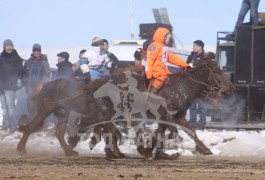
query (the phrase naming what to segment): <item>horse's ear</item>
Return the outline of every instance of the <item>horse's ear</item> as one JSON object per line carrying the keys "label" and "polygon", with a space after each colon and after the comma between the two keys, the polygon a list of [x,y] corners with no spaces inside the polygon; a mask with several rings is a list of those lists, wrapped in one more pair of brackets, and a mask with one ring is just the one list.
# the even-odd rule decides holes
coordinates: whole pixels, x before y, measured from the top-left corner
{"label": "horse's ear", "polygon": [[203,57],[207,62],[210,62],[215,61],[215,53],[211,52],[206,52]]}
{"label": "horse's ear", "polygon": [[207,52],[204,54],[204,58],[208,65],[211,66],[215,66],[216,65],[215,58],[215,53],[211,52]]}

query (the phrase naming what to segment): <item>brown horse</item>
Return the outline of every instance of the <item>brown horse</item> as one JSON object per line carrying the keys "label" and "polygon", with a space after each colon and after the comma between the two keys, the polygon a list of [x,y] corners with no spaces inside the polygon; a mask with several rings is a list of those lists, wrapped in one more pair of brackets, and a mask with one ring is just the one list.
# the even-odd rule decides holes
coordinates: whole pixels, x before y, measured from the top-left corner
{"label": "brown horse", "polygon": [[[17,149],[20,152],[26,152],[25,146],[28,138],[31,133],[40,128],[45,118],[53,112],[58,119],[58,123],[56,135],[66,155],[74,155],[77,153],[72,149],[75,146],[67,145],[64,139],[65,130],[68,116],[70,111],[75,111],[90,117],[88,122],[82,122],[83,126],[93,125],[95,123],[101,123],[105,121],[109,121],[114,114],[113,103],[108,96],[95,99],[94,94],[99,88],[107,83],[117,84],[124,84],[127,79],[123,71],[114,74],[94,81],[87,85],[75,79],[59,79],[45,84],[40,93],[37,103],[37,114],[33,120],[28,124],[20,127],[24,132],[23,136],[18,144]],[[210,61],[206,64],[202,64],[186,72],[180,72],[175,75],[170,75],[167,83],[160,91],[159,96],[163,97],[167,104],[167,108],[161,107],[158,111],[161,116],[161,118],[164,122],[168,121],[168,110],[171,112],[175,112],[174,117],[174,122],[184,127],[191,135],[197,145],[198,151],[204,154],[211,154],[210,150],[198,139],[193,129],[190,127],[185,118],[186,111],[192,102],[204,92],[211,93],[216,91],[219,96],[222,93],[231,93],[233,87],[230,81],[225,76],[220,69],[214,62]],[[120,157],[124,155],[118,150],[117,142],[119,134],[116,128],[111,122],[105,125],[103,133],[112,133],[113,137],[111,141],[114,146],[113,152],[106,148],[106,154],[110,153],[115,157]],[[133,72],[132,78],[137,79],[137,89],[142,92],[146,91],[145,77]],[[148,159],[150,157],[154,147],[146,149],[140,146],[137,150]],[[167,124],[160,124],[157,133],[163,133],[168,126]],[[157,138],[153,137],[153,144],[156,144]]]}

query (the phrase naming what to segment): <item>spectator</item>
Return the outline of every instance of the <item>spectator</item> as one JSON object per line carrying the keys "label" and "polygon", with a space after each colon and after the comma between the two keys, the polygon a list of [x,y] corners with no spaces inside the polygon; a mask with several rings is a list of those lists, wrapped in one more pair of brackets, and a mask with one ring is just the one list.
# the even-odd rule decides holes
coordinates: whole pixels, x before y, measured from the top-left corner
{"label": "spectator", "polygon": [[22,60],[15,49],[14,50],[13,42],[8,39],[4,41],[3,46],[3,50],[0,57],[0,87],[1,93],[0,97],[1,105],[3,113],[3,117],[2,130],[8,130],[13,131],[17,129],[17,123],[14,118],[15,98],[16,90],[18,89],[18,85],[21,86],[22,70],[23,69]]}
{"label": "spectator", "polygon": [[109,66],[111,67],[108,67],[107,63],[104,67],[105,71],[104,69],[104,75],[106,75],[113,74],[115,70],[115,69],[120,68],[119,65],[119,61],[118,59],[113,53],[109,52],[109,42],[105,39],[103,39],[103,47],[109,59],[110,63]]}
{"label": "spectator", "polygon": [[[74,72],[76,78],[77,78],[89,83],[90,82],[89,78],[90,80],[90,76],[89,73],[84,74],[81,69],[80,66],[80,61],[83,61],[81,60],[83,55],[86,51],[85,49],[84,49],[80,51],[79,55],[79,59],[78,61],[74,63],[72,68]],[[87,80],[89,81],[86,81]]]}
{"label": "spectator", "polygon": [[26,92],[29,94],[33,92],[37,84],[42,83],[49,81],[50,75],[50,67],[46,56],[41,53],[41,46],[38,44],[34,44],[32,49],[33,53],[32,53],[30,58],[28,59],[24,65],[23,76],[23,81],[26,88]]}
{"label": "spectator", "polygon": [[244,20],[245,17],[249,10],[250,10],[251,19],[252,25],[258,25],[259,21],[258,16],[258,8],[260,1],[261,0],[243,0],[240,11],[238,17],[237,23],[235,24],[239,25],[243,24]]}
{"label": "spectator", "polygon": [[[143,43],[143,47],[140,52],[141,56],[142,63],[141,61],[143,68],[145,68],[147,59],[147,54],[148,56],[147,52],[148,48],[150,45],[151,44],[153,43],[153,39],[148,39]],[[136,62],[135,62],[136,64],[138,63]],[[136,60],[136,57],[135,58]]]}
{"label": "spectator", "polygon": [[70,61],[69,63],[69,53],[65,52],[60,52],[62,53],[57,54],[58,58],[58,65],[57,63],[58,71],[58,77],[74,77],[74,71],[72,69],[73,65]]}
{"label": "spectator", "polygon": [[142,53],[141,55],[142,49],[143,48],[139,48],[135,51],[134,55],[135,61],[134,59],[135,66],[141,69],[142,68],[143,70],[144,67],[142,63],[143,62],[142,57]]}
{"label": "spectator", "polygon": [[[42,54],[41,53],[41,46],[38,44],[34,44],[32,49],[33,53],[32,52],[31,56],[26,62],[24,66],[23,75],[23,83],[25,86],[28,97],[28,107],[29,113],[35,112],[35,106],[31,101],[31,97],[34,92],[34,91],[38,84],[44,83],[49,81],[50,79],[50,73],[51,73],[49,64],[46,56]],[[34,114],[32,113],[32,117]]]}
{"label": "spectator", "polygon": [[[205,127],[206,121],[206,116],[207,112],[206,105],[203,99],[201,98],[197,98],[192,104],[189,109],[190,113],[190,119],[189,123],[190,123],[192,127],[202,129]],[[204,43],[200,40],[195,40],[193,46],[193,50],[188,58],[187,63],[191,64],[196,65],[196,62],[202,61],[206,61],[204,59],[205,54],[204,51]],[[199,114],[199,121],[197,124],[197,114]]]}
{"label": "spectator", "polygon": [[203,60],[203,57],[205,53],[204,50],[204,43],[200,40],[196,40],[195,42],[194,40],[193,46],[193,50],[189,56],[187,60],[187,63],[191,65],[195,65],[193,64],[198,60]]}
{"label": "spectator", "polygon": [[83,73],[80,68],[80,59],[81,61],[83,54],[87,51],[84,49],[82,49],[79,54],[79,58],[78,61],[73,64],[72,70],[73,70],[75,74],[75,78],[76,77],[81,79],[83,77]]}

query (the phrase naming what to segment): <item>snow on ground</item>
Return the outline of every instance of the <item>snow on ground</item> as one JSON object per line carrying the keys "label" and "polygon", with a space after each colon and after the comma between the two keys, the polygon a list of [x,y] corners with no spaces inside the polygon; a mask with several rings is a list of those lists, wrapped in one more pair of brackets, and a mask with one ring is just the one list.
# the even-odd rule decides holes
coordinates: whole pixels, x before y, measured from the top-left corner
{"label": "snow on ground", "polygon": [[[265,131],[255,132],[257,131],[238,131],[202,130],[196,130],[197,134],[200,139],[209,147],[215,156],[234,156],[257,157],[265,157]],[[58,140],[54,136],[54,130],[47,131],[40,131],[35,133],[30,136],[27,146],[27,150],[29,154],[49,155],[58,156],[64,156],[63,152],[60,146]],[[12,134],[0,131],[0,154],[16,154],[16,146],[22,135],[19,131]],[[171,149],[167,149],[165,153],[172,154],[178,152],[182,155],[187,156],[193,156],[198,154],[195,150],[195,143],[191,140],[189,136],[182,131],[180,131],[180,135],[183,137],[183,141],[174,145]],[[103,140],[92,150],[90,150],[88,145],[89,143],[88,139],[82,136],[81,141],[75,149],[80,155],[85,156],[104,156],[104,147],[105,145]],[[120,145],[121,152],[125,153],[128,157],[141,157],[136,150],[136,147],[133,143],[133,139],[130,134],[130,137],[124,141],[123,145]]]}

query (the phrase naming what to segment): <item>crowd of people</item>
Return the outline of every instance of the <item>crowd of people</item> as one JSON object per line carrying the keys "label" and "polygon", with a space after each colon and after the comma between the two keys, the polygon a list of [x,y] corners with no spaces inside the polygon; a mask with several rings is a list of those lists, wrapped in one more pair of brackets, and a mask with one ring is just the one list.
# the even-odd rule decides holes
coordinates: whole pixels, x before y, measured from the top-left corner
{"label": "crowd of people", "polygon": [[[16,92],[24,86],[27,98],[27,106],[28,112],[33,112],[36,108],[34,104],[32,103],[31,98],[37,86],[55,79],[65,77],[74,77],[88,83],[100,77],[112,74],[119,66],[119,60],[113,53],[109,52],[109,41],[96,37],[92,39],[91,47],[87,49],[82,49],[79,54],[79,58],[76,62],[72,63],[69,60],[69,52],[61,52],[57,54],[58,58],[57,68],[58,68],[56,72],[52,72],[46,55],[42,53],[42,48],[40,44],[34,44],[32,48],[32,53],[29,59],[25,61],[21,58],[16,50],[12,41],[8,39],[3,42],[3,50],[0,56],[0,96],[3,120],[2,120],[1,130],[17,131],[18,123],[13,114],[14,114],[16,103]],[[172,74],[166,68],[165,62],[169,62],[182,68],[186,68],[197,59],[203,59],[203,41],[194,41],[194,50],[186,62],[170,51],[168,47],[172,43],[171,38],[171,34],[166,28],[159,28],[153,38],[145,41],[142,48],[136,49],[134,56],[135,60],[134,63],[136,67],[146,71],[147,77],[150,81],[151,85],[150,92],[157,94],[164,84],[167,78],[168,74]],[[203,115],[200,122],[205,123],[205,113],[200,109],[203,107],[201,101],[195,102],[195,103],[199,104],[200,111]],[[193,105],[194,113],[193,111],[192,121],[195,121],[194,115],[196,110],[195,105]]]}
{"label": "crowd of people", "polygon": [[75,77],[84,81],[87,83],[100,77],[113,73],[118,64],[118,59],[114,54],[108,51],[109,43],[107,40],[96,37],[92,41],[91,47],[88,49],[81,50],[79,56],[79,60],[73,64],[69,60],[69,52],[61,52],[57,54],[58,58],[57,68],[58,68],[56,72],[52,72],[46,55],[42,53],[42,48],[40,44],[34,44],[32,48],[32,53],[29,59],[25,61],[20,57],[13,44],[12,40],[8,39],[3,42],[3,50],[0,56],[0,99],[3,119],[2,120],[1,130],[6,130],[15,131],[17,128],[17,119],[14,118],[14,114],[16,103],[16,92],[24,86],[27,97],[27,104],[28,112],[33,112],[36,108],[32,102],[31,98],[37,86],[39,85],[58,78],[67,77]]}

